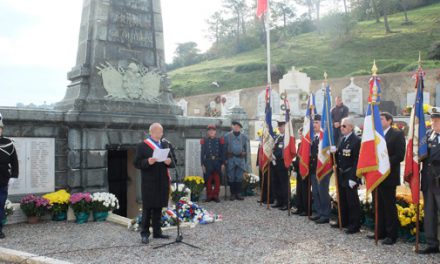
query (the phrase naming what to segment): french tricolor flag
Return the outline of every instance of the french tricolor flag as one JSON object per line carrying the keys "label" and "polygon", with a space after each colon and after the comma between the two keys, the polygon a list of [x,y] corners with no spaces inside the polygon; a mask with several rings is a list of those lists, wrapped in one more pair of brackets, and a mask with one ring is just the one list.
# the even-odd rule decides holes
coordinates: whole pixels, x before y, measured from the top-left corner
{"label": "french tricolor flag", "polygon": [[374,75],[370,80],[370,90],[369,103],[365,119],[364,120],[364,128],[358,162],[357,169],[357,175],[365,177],[367,192],[371,192],[390,174],[390,165],[387,147],[381,123],[380,114],[378,104],[380,101],[380,79]]}

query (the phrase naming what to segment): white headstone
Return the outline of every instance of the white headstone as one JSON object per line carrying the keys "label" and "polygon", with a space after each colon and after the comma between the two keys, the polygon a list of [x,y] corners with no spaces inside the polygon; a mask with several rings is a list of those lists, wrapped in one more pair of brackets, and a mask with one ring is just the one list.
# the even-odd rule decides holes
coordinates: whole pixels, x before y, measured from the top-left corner
{"label": "white headstone", "polygon": [[17,180],[9,188],[9,194],[13,195],[35,193],[42,193],[53,192],[55,188],[55,138],[21,138],[13,138],[18,156],[19,168],[19,175]]}
{"label": "white headstone", "polygon": [[350,85],[342,89],[342,98],[343,104],[347,106],[349,108],[349,112],[361,115],[364,114],[363,105],[363,97],[362,88],[354,84],[354,78],[351,78],[351,82]]}
{"label": "white headstone", "polygon": [[[412,92],[407,94],[407,105],[412,106],[415,102],[415,100],[416,92]],[[428,92],[423,92],[423,100],[424,104],[430,104],[430,93]]]}
{"label": "white headstone", "polygon": [[[316,110],[318,114],[322,115],[323,106],[324,100],[324,96],[325,92],[324,88],[321,88],[317,90],[314,95],[315,95],[315,100]],[[331,102],[333,102],[332,100],[331,98]]]}
{"label": "white headstone", "polygon": [[287,96],[289,101],[291,110],[291,114],[295,116],[303,116],[306,110],[307,106],[307,102],[310,91],[310,83],[311,81],[307,74],[295,70],[295,67],[291,67],[293,68],[286,74],[282,78],[279,83],[279,89],[280,93],[287,92]]}
{"label": "white headstone", "polygon": [[203,172],[201,166],[201,161],[200,157],[201,153],[201,149],[200,140],[198,139],[186,139],[185,146],[185,176],[199,176],[203,177]]}
{"label": "white headstone", "polygon": [[183,116],[187,116],[188,105],[188,101],[186,101],[186,100],[182,98],[183,99],[181,99],[177,102],[177,106],[178,105],[182,108],[183,112]]}
{"label": "white headstone", "polygon": [[240,104],[240,91],[235,91],[222,95],[221,97],[226,99],[225,103],[223,104],[222,102],[222,107],[221,112],[222,110],[222,116],[224,116],[228,114],[228,110],[233,107],[235,106],[239,106]]}
{"label": "white headstone", "polygon": [[[280,98],[279,94],[276,91],[272,90],[271,104],[272,108],[272,114],[275,115],[279,115],[281,111]],[[258,95],[257,104],[257,117],[261,117],[260,118],[265,116],[265,103],[266,105],[265,98],[266,90],[264,90]]]}

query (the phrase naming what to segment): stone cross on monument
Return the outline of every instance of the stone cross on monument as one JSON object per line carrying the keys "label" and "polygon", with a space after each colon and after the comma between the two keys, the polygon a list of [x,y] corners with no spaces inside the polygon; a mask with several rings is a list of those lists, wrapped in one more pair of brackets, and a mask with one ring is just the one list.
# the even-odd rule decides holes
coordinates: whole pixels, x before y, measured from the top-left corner
{"label": "stone cross on monument", "polygon": [[181,109],[176,106],[169,89],[169,81],[165,73],[163,32],[160,0],[84,0],[83,5],[76,64],[68,74],[68,78],[71,82],[67,89],[64,99],[56,105],[56,109],[84,112],[135,112],[155,114],[181,114]]}

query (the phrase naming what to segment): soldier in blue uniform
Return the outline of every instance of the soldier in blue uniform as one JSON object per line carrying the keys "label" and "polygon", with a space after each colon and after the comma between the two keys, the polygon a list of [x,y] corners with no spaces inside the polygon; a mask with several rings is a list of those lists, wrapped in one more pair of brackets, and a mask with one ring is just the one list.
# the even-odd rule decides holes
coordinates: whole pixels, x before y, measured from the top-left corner
{"label": "soldier in blue uniform", "polygon": [[224,165],[225,161],[224,154],[224,138],[216,137],[216,125],[209,125],[207,128],[207,137],[200,140],[201,146],[201,159],[202,169],[204,174],[204,178],[206,185],[206,191],[207,195],[206,202],[210,202],[212,200],[218,203],[219,202],[220,178],[221,172],[224,171]]}
{"label": "soldier in blue uniform", "polygon": [[423,192],[424,202],[424,210],[425,214],[424,223],[424,227],[427,245],[425,249],[419,251],[420,254],[428,254],[439,253],[438,226],[438,212],[440,208],[440,137],[440,112],[438,108],[433,108],[431,114],[432,126],[432,130],[427,132],[428,155],[423,164],[421,184],[421,188]]}
{"label": "soldier in blue uniform", "polygon": [[8,138],[3,137],[3,131],[4,127],[2,117],[0,113],[0,239],[6,237],[2,231],[3,227],[2,221],[5,217],[5,213],[4,209],[6,200],[8,195],[8,185],[12,184],[14,180],[18,177],[19,168],[17,154],[12,140]]}
{"label": "soldier in blue uniform", "polygon": [[225,134],[224,138],[225,142],[225,150],[227,157],[226,165],[227,167],[228,180],[229,182],[231,195],[230,200],[232,201],[236,199],[243,200],[243,198],[241,195],[242,188],[243,174],[249,170],[247,159],[248,153],[250,153],[250,143],[248,137],[241,132],[242,124],[237,121],[232,121],[232,131]]}

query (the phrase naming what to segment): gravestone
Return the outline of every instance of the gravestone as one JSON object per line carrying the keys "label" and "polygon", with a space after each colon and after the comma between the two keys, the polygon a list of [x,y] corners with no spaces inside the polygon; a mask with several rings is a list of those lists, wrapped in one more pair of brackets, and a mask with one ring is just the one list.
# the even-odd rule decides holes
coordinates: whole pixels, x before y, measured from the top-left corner
{"label": "gravestone", "polygon": [[307,74],[295,70],[295,67],[291,67],[293,68],[286,74],[282,78],[279,83],[279,89],[280,93],[286,92],[290,104],[292,116],[303,116],[306,110],[307,106],[307,102],[310,92],[310,85],[311,81]]}
{"label": "gravestone", "polygon": [[18,137],[13,139],[15,142],[19,164],[19,177],[9,188],[9,194],[13,195],[33,193],[42,193],[53,192],[55,188],[55,138],[28,138]]}
{"label": "gravestone", "polygon": [[363,109],[363,99],[362,88],[354,84],[354,78],[351,78],[351,83],[346,87],[342,89],[342,98],[344,105],[345,105],[349,108],[349,112],[352,113],[360,115],[364,114]]}
{"label": "gravestone", "polygon": [[[260,118],[265,116],[266,101],[265,98],[266,94],[266,90],[263,90],[263,91],[259,93],[257,100],[257,117]],[[275,115],[279,115],[281,111],[281,106],[280,102],[281,100],[279,95],[276,91],[272,90],[271,104],[272,108],[272,114]]]}
{"label": "gravestone", "polygon": [[[316,110],[318,114],[322,115],[323,105],[324,101],[324,97],[325,91],[323,87],[319,89],[315,92],[315,102]],[[331,97],[331,102],[333,102],[332,98]]]}
{"label": "gravestone", "polygon": [[188,101],[186,101],[186,100],[182,98],[183,99],[180,99],[177,103],[177,105],[181,107],[183,112],[183,116],[187,116],[188,112],[187,114],[188,110]]}
{"label": "gravestone", "polygon": [[240,91],[235,91],[224,94],[220,97],[225,98],[225,102],[223,103],[222,104],[221,111],[221,115],[223,116],[227,115],[231,108],[235,107],[236,106],[240,106]]}
{"label": "gravestone", "polygon": [[[407,105],[411,106],[414,105],[415,101],[416,92],[412,92],[407,94]],[[430,104],[430,93],[428,92],[423,92],[423,100],[424,104]]]}
{"label": "gravestone", "polygon": [[200,156],[201,154],[201,150],[200,139],[186,139],[185,142],[185,176],[199,176],[203,177],[203,172],[201,166],[201,160]]}

